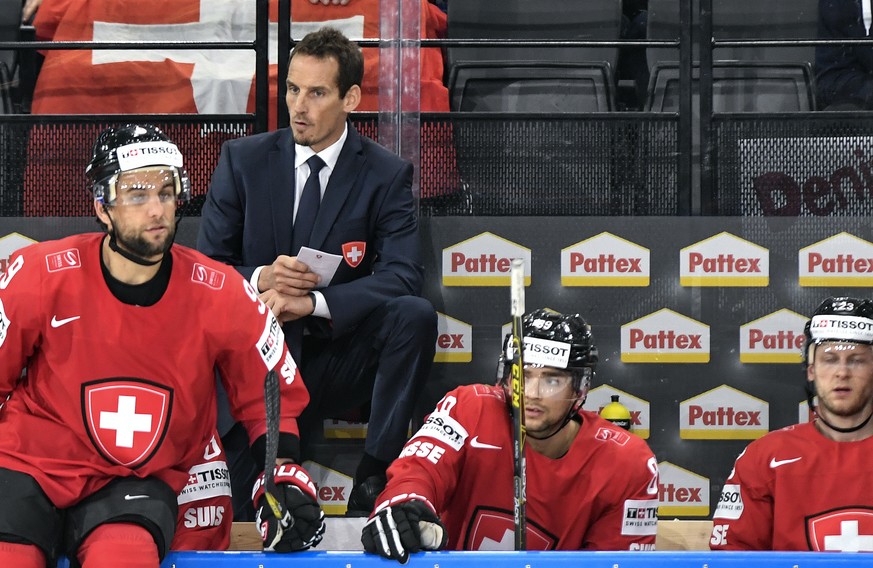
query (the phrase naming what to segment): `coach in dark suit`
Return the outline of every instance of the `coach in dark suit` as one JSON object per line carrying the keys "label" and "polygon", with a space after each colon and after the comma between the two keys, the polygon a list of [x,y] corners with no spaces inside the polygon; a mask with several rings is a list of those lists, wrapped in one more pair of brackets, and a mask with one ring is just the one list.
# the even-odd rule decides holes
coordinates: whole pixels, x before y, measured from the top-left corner
{"label": "coach in dark suit", "polygon": [[[230,141],[223,146],[202,213],[197,249],[237,268],[284,325],[286,338],[312,399],[300,422],[303,453],[325,417],[340,417],[352,409],[371,407],[364,454],[355,474],[355,485],[349,497],[349,514],[368,514],[385,482],[385,471],[405,443],[410,419],[433,360],[436,337],[436,314],[430,303],[419,297],[423,274],[415,203],[411,190],[414,166],[358,133],[346,118],[360,101],[363,60],[359,47],[334,29],[325,28],[307,35],[296,45],[290,60],[286,99],[292,124],[289,128]],[[301,245],[343,257],[331,281],[324,282],[296,257]],[[250,491],[250,479],[234,479],[234,492]]]}

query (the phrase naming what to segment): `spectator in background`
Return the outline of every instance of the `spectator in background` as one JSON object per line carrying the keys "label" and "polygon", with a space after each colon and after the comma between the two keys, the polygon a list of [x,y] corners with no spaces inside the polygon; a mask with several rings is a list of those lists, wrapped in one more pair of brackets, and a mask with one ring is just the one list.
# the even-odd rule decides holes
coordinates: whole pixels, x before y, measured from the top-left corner
{"label": "spectator in background", "polygon": [[772,432],[753,442],[741,453],[726,481],[714,515],[710,547],[715,550],[791,550],[873,552],[869,537],[873,506],[873,495],[870,490],[873,474],[870,457],[873,449],[873,302],[867,299],[840,297],[826,299],[815,311],[805,328],[804,362],[806,366],[805,388],[814,420]]}
{"label": "spectator in background", "polygon": [[[646,442],[582,407],[599,357],[589,326],[581,316],[540,309],[527,314],[523,320],[527,488],[527,550],[654,550],[657,524],[658,488],[657,462]],[[513,438],[509,397],[511,366],[517,363],[510,335],[506,337],[498,371],[498,386],[466,385],[449,392],[391,465],[388,484],[361,535],[365,551],[405,563],[410,553],[446,548],[452,550],[511,550],[513,539]]]}
{"label": "spectator in background", "polygon": [[[817,46],[815,71],[817,90],[817,105],[820,110],[866,110],[873,109],[873,45],[834,45],[832,46]],[[834,39],[869,38],[873,19],[870,8],[871,0],[819,0],[819,28],[818,35],[819,39]]]}
{"label": "spectator in background", "polygon": [[[291,120],[290,128],[225,142],[202,212],[197,248],[212,258],[232,265],[249,281],[285,326],[289,348],[301,366],[301,372],[312,399],[300,421],[304,453],[309,458],[309,443],[320,434],[324,418],[340,418],[355,409],[369,408],[369,422],[363,457],[357,467],[347,507],[352,514],[368,514],[385,483],[385,471],[405,443],[414,407],[432,366],[436,337],[436,314],[428,301],[420,297],[423,275],[415,201],[411,192],[413,165],[359,134],[347,118],[360,102],[364,63],[360,48],[332,27],[308,33],[295,47],[289,65],[286,100]],[[322,279],[298,256],[303,246],[340,257],[336,273]],[[247,460],[245,451],[231,456],[234,443],[227,443],[231,463]],[[245,491],[246,483],[234,478],[234,492]],[[240,435],[238,426],[228,431],[224,439]]]}

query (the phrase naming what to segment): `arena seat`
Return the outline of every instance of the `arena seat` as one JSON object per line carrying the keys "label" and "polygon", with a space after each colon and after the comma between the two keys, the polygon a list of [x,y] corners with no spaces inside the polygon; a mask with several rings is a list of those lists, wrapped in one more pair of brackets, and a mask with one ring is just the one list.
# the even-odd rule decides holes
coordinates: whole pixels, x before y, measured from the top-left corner
{"label": "arena seat", "polygon": [[[712,0],[712,15],[713,37],[717,40],[732,40],[755,39],[767,40],[786,39],[815,39],[817,35],[818,0],[772,0],[765,2],[738,2],[734,0]],[[733,60],[774,62],[781,61],[815,63],[814,46],[792,46],[788,47],[717,47],[713,53],[713,61]],[[680,34],[679,8],[681,0],[649,0],[648,7],[647,34],[649,39],[678,39]],[[679,61],[678,48],[648,48],[647,53],[649,68],[662,61]],[[699,33],[699,0],[693,0],[692,7],[694,21],[693,34]],[[695,62],[698,58],[698,37],[692,37]]]}
{"label": "arena seat", "polygon": [[[448,39],[580,40],[615,40],[619,38],[621,23],[621,0],[605,0],[594,2],[571,0],[541,0],[533,3],[528,0],[504,0],[498,3],[491,0],[465,0],[448,3]],[[617,47],[543,47],[539,48],[504,46],[485,47],[447,47],[447,68],[451,71],[452,67],[463,62],[506,61],[547,61],[567,63],[591,61],[605,61],[615,70],[618,51]]]}
{"label": "arena seat", "polygon": [[545,113],[558,112],[608,112],[614,109],[614,82],[612,69],[606,61],[586,63],[519,62],[502,61],[498,62],[462,62],[452,68],[449,80],[452,111]]}
{"label": "arena seat", "polygon": [[[806,62],[782,62],[718,61],[713,63],[713,112],[719,113],[736,112],[764,112],[769,113],[810,111],[815,109],[815,98],[814,79],[811,65]],[[647,108],[650,112],[679,112],[679,63],[667,62],[658,62],[651,71]],[[699,67],[694,67],[692,84],[693,96],[692,108],[697,110]]]}

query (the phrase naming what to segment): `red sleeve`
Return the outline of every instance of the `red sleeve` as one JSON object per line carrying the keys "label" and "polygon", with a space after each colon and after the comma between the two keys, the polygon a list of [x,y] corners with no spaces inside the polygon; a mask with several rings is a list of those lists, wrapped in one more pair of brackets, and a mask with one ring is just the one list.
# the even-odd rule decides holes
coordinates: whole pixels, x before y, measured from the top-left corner
{"label": "red sleeve", "polygon": [[446,501],[453,493],[464,463],[466,445],[463,439],[454,438],[446,432],[468,432],[475,421],[469,412],[471,405],[463,406],[458,401],[464,400],[462,387],[449,392],[441,399],[432,413],[426,417],[425,422],[419,430],[407,443],[400,454],[387,471],[388,481],[386,488],[377,500],[377,505],[400,496],[413,494],[426,498],[438,512],[446,508]]}
{"label": "red sleeve", "polygon": [[233,517],[230,480],[225,454],[216,431],[206,444],[200,459],[188,470],[189,478],[187,485],[178,495],[178,511],[175,534],[171,546],[171,550],[225,550],[229,547]]}
{"label": "red sleeve", "polygon": [[224,326],[224,343],[226,347],[219,353],[218,366],[228,395],[232,416],[244,425],[252,442],[266,433],[266,423],[264,397],[264,380],[268,371],[275,368],[279,376],[281,418],[279,430],[299,437],[297,419],[309,401],[309,396],[301,378],[297,365],[287,348],[281,326],[266,305],[261,302],[252,286],[234,270],[228,267],[226,273],[229,281],[227,293],[229,297],[224,297],[223,315],[218,324]]}
{"label": "red sleeve", "polygon": [[615,490],[611,497],[605,496],[603,501],[607,503],[607,508],[600,516],[594,519],[585,536],[581,548],[592,550],[654,550],[657,528],[658,493],[659,489],[657,460],[648,447],[641,439],[634,438],[635,444],[620,449],[610,464],[610,475],[614,481],[610,486]]}
{"label": "red sleeve", "polygon": [[761,472],[769,472],[769,468],[752,444],[737,459],[733,469],[722,490],[716,510],[713,516],[713,530],[710,543],[711,550],[772,550],[773,504],[767,477],[762,476]]}

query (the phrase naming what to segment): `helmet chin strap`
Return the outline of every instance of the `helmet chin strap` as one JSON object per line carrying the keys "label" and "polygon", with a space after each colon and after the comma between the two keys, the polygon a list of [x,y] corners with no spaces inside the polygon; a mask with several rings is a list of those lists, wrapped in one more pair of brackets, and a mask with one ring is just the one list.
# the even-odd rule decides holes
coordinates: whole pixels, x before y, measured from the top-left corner
{"label": "helmet chin strap", "polygon": [[806,387],[808,407],[812,410],[816,419],[823,423],[824,425],[833,430],[840,433],[852,433],[859,430],[868,424],[873,416],[873,412],[870,413],[867,418],[857,425],[852,427],[847,428],[837,427],[829,422],[818,412],[817,407],[814,403],[814,398],[815,394],[812,386],[812,382],[807,381]]}
{"label": "helmet chin strap", "polygon": [[531,434],[525,434],[529,437],[536,440],[547,440],[559,433],[573,418],[584,403],[584,400],[577,398],[575,403],[571,407],[561,424],[561,425],[550,434],[540,437],[535,436]]}
{"label": "helmet chin strap", "polygon": [[[159,264],[163,261],[163,253],[159,259],[152,261],[125,250],[118,246],[116,235],[117,233],[117,229],[105,203],[102,204],[103,210],[109,219],[112,230],[109,235],[109,240],[108,244],[111,250],[117,253],[128,260],[139,265],[149,267]],[[175,234],[173,238],[174,241]]]}

